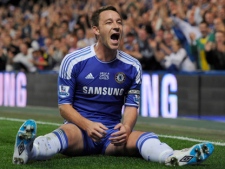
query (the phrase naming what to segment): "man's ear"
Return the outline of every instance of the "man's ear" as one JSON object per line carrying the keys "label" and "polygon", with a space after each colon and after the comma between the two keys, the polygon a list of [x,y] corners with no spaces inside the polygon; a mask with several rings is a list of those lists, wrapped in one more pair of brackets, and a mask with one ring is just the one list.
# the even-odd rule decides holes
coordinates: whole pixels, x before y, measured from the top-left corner
{"label": "man's ear", "polygon": [[94,34],[98,36],[100,34],[99,31],[98,27],[96,26],[92,26],[92,31],[93,29]]}

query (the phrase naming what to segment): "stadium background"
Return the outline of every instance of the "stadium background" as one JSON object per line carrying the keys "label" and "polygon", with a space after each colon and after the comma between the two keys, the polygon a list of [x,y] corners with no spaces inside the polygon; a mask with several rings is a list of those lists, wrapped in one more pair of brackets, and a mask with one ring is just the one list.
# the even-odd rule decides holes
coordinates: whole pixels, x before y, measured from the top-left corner
{"label": "stadium background", "polygon": [[[145,29],[147,33],[148,38],[155,42],[159,33],[163,32],[166,39],[166,32],[173,30],[166,24],[159,20],[168,18],[176,12],[179,17],[183,17],[181,9],[186,16],[186,21],[191,24],[190,16],[192,11],[196,13],[194,18],[197,27],[202,21],[209,22],[203,13],[208,12],[215,16],[215,18],[220,18],[225,22],[224,5],[223,0],[218,0],[210,1],[204,0],[200,1],[192,0],[183,1],[151,0],[127,0],[129,1],[120,0],[116,2],[109,0],[103,0],[99,1],[93,0],[84,0],[86,1],[74,0],[55,1],[49,0],[45,1],[41,0],[33,0],[28,3],[23,0],[18,1],[6,0],[0,1],[1,9],[1,38],[2,42],[0,44],[2,51],[7,54],[10,50],[6,44],[5,39],[7,32],[7,28],[11,30],[9,33],[12,38],[12,42],[18,40],[25,41],[31,45],[32,50],[40,49],[44,50],[48,50],[45,44],[41,44],[41,39],[47,38],[42,34],[41,30],[46,27],[50,29],[49,23],[54,21],[55,27],[61,28],[56,21],[51,20],[51,17],[56,17],[51,8],[55,8],[55,13],[59,14],[59,21],[68,24],[67,30],[61,33],[58,37],[54,37],[54,34],[48,34],[52,39],[59,38],[62,44],[67,44],[66,37],[71,35],[74,30],[82,28],[87,37],[90,26],[87,20],[78,20],[83,16],[89,16],[94,9],[101,5],[112,4],[119,8],[125,21],[125,33],[134,33],[140,31],[137,29]],[[200,68],[198,70],[190,72],[173,72],[162,70],[157,61],[143,60],[149,63],[150,67],[146,67],[142,61],[144,74],[142,89],[143,94],[141,98],[140,116],[177,118],[178,117],[190,117],[192,118],[225,121],[225,108],[224,104],[225,92],[224,86],[225,80],[224,76],[225,72],[222,70],[218,71],[213,69],[206,71]],[[41,106],[52,107],[57,107],[57,73],[58,69],[39,70],[35,73],[31,73],[26,70],[25,74],[19,73],[20,69],[13,73],[13,68],[10,74],[6,66],[5,72],[0,73],[0,106],[11,107]],[[39,19],[45,18],[47,22],[40,23],[40,27],[32,25],[38,20],[36,14],[41,16]],[[20,28],[22,32],[18,39],[13,39],[14,33],[18,31]],[[39,38],[34,39],[33,28],[38,32]],[[155,16],[150,22],[140,21],[152,16]],[[208,25],[211,30],[215,29],[214,21]],[[16,20],[15,12],[21,15],[21,20]],[[32,46],[32,42],[36,40],[39,46]],[[138,41],[141,36],[138,32],[136,37]],[[131,25],[137,21],[138,26]],[[136,21],[130,21],[130,18],[136,19]],[[9,11],[5,10],[1,7],[6,7]],[[198,10],[201,10],[200,14],[196,14]],[[71,31],[71,23],[74,27]],[[218,8],[218,13],[216,13],[216,8]],[[136,15],[131,15],[133,11]],[[15,24],[10,22],[15,20]],[[58,47],[53,43],[53,47]],[[149,13],[152,11],[156,14]],[[71,11],[72,8],[76,11]],[[163,10],[167,11],[164,14]],[[16,47],[16,44],[11,45]],[[68,19],[69,17],[73,22]]]}
{"label": "stadium background", "polygon": [[[184,117],[222,121],[225,121],[225,114],[224,116],[225,108],[224,104],[225,88],[224,89],[225,82],[225,77],[223,72],[218,72],[179,74],[172,74],[163,72],[144,72],[143,77],[142,91],[141,98],[140,116],[157,117],[167,117],[171,118]],[[5,73],[0,73],[0,106],[11,107],[17,107],[36,106],[57,108],[57,73],[48,72],[36,74],[12,73],[7,72]],[[171,99],[174,95],[175,99]],[[162,108],[166,106],[166,110]]]}
{"label": "stadium background", "polygon": [[[224,155],[225,147],[225,106],[224,102],[225,96],[224,86],[225,80],[225,72],[212,70],[208,71],[198,70],[194,72],[171,72],[159,70],[144,70],[143,79],[142,93],[145,93],[141,100],[140,114],[135,129],[146,131],[153,131],[158,134],[161,140],[169,144],[175,149],[179,149],[193,145],[195,143],[206,141],[211,141],[215,146],[215,152],[211,158],[202,165],[198,166],[194,166],[194,168],[219,169],[223,169],[225,165]],[[19,127],[25,119],[31,118],[36,120],[38,124],[38,135],[45,134],[53,130],[62,123],[63,119],[60,116],[57,107],[57,71],[39,71],[34,73],[15,71],[0,71],[0,150],[1,154],[0,159],[0,169],[17,168],[50,168],[61,169],[63,165],[67,169],[77,168],[92,169],[97,168],[102,169],[106,168],[110,169],[127,168],[148,168],[161,169],[168,168],[160,164],[149,163],[141,159],[121,157],[107,157],[99,156],[68,158],[63,157],[59,155],[48,161],[42,162],[33,162],[24,166],[16,166],[12,164],[12,159],[15,137]],[[98,2],[115,4],[119,2],[121,3],[144,2],[145,9],[154,9],[154,3],[156,7],[158,2],[177,2],[167,0],[99,0],[33,0],[0,0],[1,25],[0,34],[0,43],[1,49],[5,49],[2,45],[6,29],[2,29],[2,23],[4,26],[7,17],[13,16],[14,5],[24,11],[27,8],[31,9],[38,4],[47,4],[55,3],[60,7],[52,12],[60,11],[65,12],[62,6],[66,7],[65,2],[75,3],[80,5],[81,11],[85,4],[91,5],[88,7],[94,7],[98,6]],[[219,10],[219,6],[225,4],[223,0],[189,0],[179,1],[178,2],[182,2],[186,13],[194,4],[200,5],[202,9],[209,9],[212,13],[220,15],[224,20],[225,16],[222,13],[224,6]],[[30,12],[24,14],[24,23],[29,20]],[[16,43],[30,40],[26,38],[20,38],[15,41]],[[159,22],[154,22],[156,27],[160,24],[160,13],[156,18]],[[142,15],[143,18],[138,21],[145,21],[146,15]],[[37,27],[43,23],[35,22]],[[163,15],[162,9],[156,10]],[[152,69],[159,69],[158,65]],[[193,166],[187,167],[182,167],[193,169]],[[131,14],[132,10],[126,13]],[[156,34],[154,29],[152,34]],[[15,39],[10,39],[12,43]],[[88,10],[87,14],[91,13]],[[62,37],[62,42],[65,42]]]}

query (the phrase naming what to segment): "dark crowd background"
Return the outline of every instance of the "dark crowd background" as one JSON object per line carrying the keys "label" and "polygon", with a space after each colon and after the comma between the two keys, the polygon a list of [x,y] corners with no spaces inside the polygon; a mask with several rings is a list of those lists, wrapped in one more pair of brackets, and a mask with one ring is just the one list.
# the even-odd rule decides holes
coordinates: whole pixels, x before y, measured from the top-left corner
{"label": "dark crowd background", "polygon": [[144,71],[172,71],[176,72],[183,71],[189,72],[198,71],[225,70],[225,0],[28,0],[22,0],[18,1],[12,0],[0,0],[0,71],[22,71],[27,72],[54,71],[58,72],[61,61],[65,55],[76,50],[95,43],[95,38],[92,32],[89,19],[93,11],[104,5],[114,5],[122,15],[124,28],[123,33],[123,41],[121,44],[121,49],[140,61]]}

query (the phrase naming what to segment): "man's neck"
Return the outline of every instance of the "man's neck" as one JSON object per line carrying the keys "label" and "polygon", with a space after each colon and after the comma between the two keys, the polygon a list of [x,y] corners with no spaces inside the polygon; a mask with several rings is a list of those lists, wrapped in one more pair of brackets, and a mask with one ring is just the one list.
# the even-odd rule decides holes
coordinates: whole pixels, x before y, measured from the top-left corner
{"label": "man's neck", "polygon": [[96,55],[98,59],[104,62],[108,62],[113,60],[115,59],[117,54],[117,50],[113,50],[106,47],[104,44],[100,43],[96,43],[94,46],[94,48]]}

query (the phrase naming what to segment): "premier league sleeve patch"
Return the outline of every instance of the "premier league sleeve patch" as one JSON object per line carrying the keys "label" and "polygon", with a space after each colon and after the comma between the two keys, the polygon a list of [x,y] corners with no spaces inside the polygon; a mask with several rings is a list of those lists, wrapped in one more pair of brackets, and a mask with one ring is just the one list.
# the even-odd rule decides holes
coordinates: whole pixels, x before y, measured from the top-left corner
{"label": "premier league sleeve patch", "polygon": [[68,97],[70,95],[69,92],[70,87],[68,86],[63,85],[59,85],[58,93],[59,97],[64,98]]}
{"label": "premier league sleeve patch", "polygon": [[140,95],[134,95],[133,98],[134,101],[138,106],[140,102]]}

